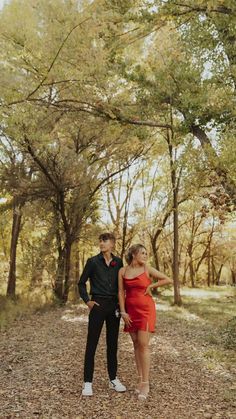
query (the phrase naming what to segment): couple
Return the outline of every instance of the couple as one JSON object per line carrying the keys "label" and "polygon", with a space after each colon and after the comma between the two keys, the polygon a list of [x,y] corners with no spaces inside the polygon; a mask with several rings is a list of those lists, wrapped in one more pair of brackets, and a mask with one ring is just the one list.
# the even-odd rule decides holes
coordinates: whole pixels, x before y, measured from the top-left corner
{"label": "couple", "polygon": [[[172,283],[171,279],[153,268],[146,265],[147,255],[146,248],[140,244],[130,246],[126,256],[127,266],[123,267],[122,259],[113,255],[112,251],[115,245],[115,236],[111,233],[104,233],[99,236],[100,253],[87,261],[78,284],[80,295],[89,308],[89,317],[87,341],[84,365],[84,384],[82,392],[82,396],[93,396],[92,386],[94,367],[94,359],[97,346],[104,322],[106,323],[107,364],[109,379],[109,387],[118,392],[125,392],[126,388],[117,377],[117,352],[120,315],[125,323],[125,331],[129,332],[133,342],[135,359],[138,376],[138,382],[136,390],[139,400],[145,400],[149,392],[149,380],[150,358],[149,344],[150,332],[154,332],[156,315],[154,302],[152,298],[151,289]],[[86,283],[90,279],[90,298],[87,291]],[[154,283],[150,280],[150,276],[158,281]]]}

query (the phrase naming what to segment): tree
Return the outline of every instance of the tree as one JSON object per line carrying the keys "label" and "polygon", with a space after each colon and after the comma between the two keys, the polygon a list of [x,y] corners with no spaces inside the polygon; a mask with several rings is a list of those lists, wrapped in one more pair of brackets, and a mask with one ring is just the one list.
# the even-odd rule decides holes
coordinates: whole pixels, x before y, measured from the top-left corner
{"label": "tree", "polygon": [[[110,127],[107,127],[108,133],[102,125],[103,137],[101,131],[99,136],[95,135],[90,136],[86,128],[81,125],[78,128],[78,121],[71,133],[67,129],[66,142],[62,133],[65,128],[61,125],[59,129],[61,134],[57,139],[57,147],[55,143],[53,151],[50,150],[50,143],[48,151],[40,156],[40,150],[35,151],[28,138],[24,140],[29,154],[38,167],[39,173],[43,188],[47,188],[50,192],[51,196],[52,207],[55,219],[57,244],[58,250],[58,267],[54,290],[58,298],[67,301],[70,283],[70,268],[71,248],[73,243],[78,240],[82,225],[91,217],[96,206],[96,193],[103,184],[113,176],[128,167],[136,156],[132,155],[130,160],[124,156],[123,164],[119,167],[107,173],[102,169],[109,160],[112,165],[112,158],[118,154],[118,150],[114,145],[115,141],[119,143],[119,147],[126,138],[121,130],[117,131],[118,136],[112,142],[107,140],[107,135],[109,136]],[[136,152],[140,152],[142,148],[138,147]],[[92,121],[90,121],[90,130],[92,125]]]}
{"label": "tree", "polygon": [[[163,123],[162,127],[170,127],[163,114],[170,103],[175,112],[180,115],[182,131],[191,133],[200,141],[209,165],[217,174],[225,190],[235,204],[235,197],[236,185],[231,171],[222,161],[220,154],[212,140],[213,135],[216,140],[225,134],[228,126],[235,126],[234,106],[235,88],[234,84],[235,62],[234,51],[235,35],[235,5],[230,2],[220,2],[216,5],[207,1],[178,3],[170,1],[156,1],[144,10],[140,2],[136,2],[136,12],[129,11],[137,25],[132,35],[131,47],[128,39],[123,49],[123,59],[121,69],[123,76],[135,85],[137,94],[136,104],[139,104],[139,109],[146,109],[141,113],[147,120],[153,119]],[[143,47],[145,41],[147,47],[145,54],[145,66],[138,57],[143,56]],[[131,48],[136,47],[136,55],[132,54]],[[150,123],[150,127],[155,125]]]}
{"label": "tree", "polygon": [[[184,91],[184,83],[173,72],[173,76],[179,91],[174,100],[176,108],[181,112],[185,120],[185,125],[198,139],[205,152],[209,162],[218,175],[226,191],[235,203],[236,185],[229,169],[222,162],[212,143],[211,138],[208,133],[210,127],[218,130],[220,136],[224,136],[224,130],[236,120],[234,115],[235,81],[235,56],[234,52],[236,39],[235,22],[235,16],[236,10],[234,1],[226,1],[213,2],[205,1],[188,1],[181,3],[170,0],[157,2],[159,12],[156,19],[165,18],[168,26],[170,19],[176,26],[178,33],[186,53],[187,63],[186,67],[191,68],[193,63],[199,75],[193,81],[194,71],[189,71],[187,78],[190,87]],[[194,101],[189,100],[189,92],[194,93]]]}
{"label": "tree", "polygon": [[[167,236],[171,246],[172,235],[166,224],[174,207],[174,256],[175,276],[178,277],[177,264],[181,265],[184,245],[177,246],[182,217],[178,212],[180,203],[192,196],[198,196],[203,180],[211,190],[207,197],[217,208],[222,208],[222,213],[233,211],[235,199],[235,146],[234,142],[235,120],[233,109],[235,94],[235,58],[232,48],[235,41],[234,15],[235,7],[231,1],[211,2],[204,1],[177,3],[171,0],[148,3],[142,0],[120,2],[101,0],[78,2],[74,0],[61,0],[36,2],[12,0],[0,13],[0,56],[2,64],[0,76],[1,85],[0,110],[2,132],[17,156],[16,163],[24,162],[25,173],[21,174],[15,204],[23,203],[27,211],[33,205],[42,207],[39,218],[46,210],[50,216],[45,237],[49,234],[53,249],[57,249],[57,271],[54,285],[55,293],[63,300],[67,300],[70,283],[71,255],[80,241],[83,228],[92,222],[97,223],[99,218],[100,188],[131,165],[134,160],[144,154],[148,172],[148,160],[155,163],[160,156],[168,156],[170,163],[170,177],[166,186],[166,200],[160,199],[148,229],[156,265],[163,240]],[[133,179],[127,182],[127,193],[123,201],[118,199],[111,182],[108,198],[114,197],[118,210],[113,220],[122,237],[121,254],[128,243],[128,217]],[[209,279],[213,268],[213,247],[208,249],[208,267]],[[164,262],[168,267],[173,261],[167,244]],[[149,146],[156,145],[155,156],[148,155]],[[9,176],[14,178],[14,168],[9,166]],[[146,225],[151,220],[143,215],[142,222]],[[150,173],[159,179],[159,171]],[[163,153],[163,136],[167,145]],[[160,207],[164,211],[158,220]],[[150,193],[147,203],[153,202]],[[223,185],[224,191],[219,190],[219,184]],[[14,228],[13,232],[19,232],[20,228]],[[185,258],[186,274],[188,266]]]}
{"label": "tree", "polygon": [[112,224],[115,234],[118,239],[118,245],[120,257],[123,258],[126,250],[129,246],[134,236],[135,232],[135,227],[129,218],[132,218],[132,215],[130,211],[130,205],[133,193],[135,192],[135,187],[137,183],[138,179],[140,175],[139,170],[136,169],[136,171],[121,173],[117,179],[108,182],[106,187],[107,205],[108,212],[111,219]]}
{"label": "tree", "polygon": [[5,211],[11,209],[12,211],[12,224],[11,235],[10,252],[9,269],[7,289],[7,296],[11,297],[15,297],[16,285],[16,261],[18,240],[21,228],[22,214],[23,207],[29,198],[27,190],[32,178],[33,171],[32,167],[28,166],[26,159],[18,151],[7,137],[2,136],[1,143],[1,189],[11,198],[4,204]]}
{"label": "tree", "polygon": [[[107,53],[99,39],[98,33],[101,29],[96,20],[97,16],[91,18],[89,13],[96,5],[88,5],[89,11],[83,8],[78,11],[76,2],[63,2],[58,0],[54,5],[44,2],[34,6],[25,0],[19,9],[17,2],[13,2],[2,12],[2,43],[6,48],[1,56],[5,65],[2,78],[8,81],[8,89],[3,92],[2,99],[4,124],[3,129],[7,138],[14,139],[14,144],[22,155],[27,157],[35,169],[33,181],[30,186],[32,196],[48,203],[55,219],[55,236],[57,241],[58,255],[57,274],[55,284],[55,293],[62,300],[67,301],[69,288],[71,246],[78,238],[82,226],[97,207],[96,194],[100,187],[115,174],[126,169],[143,150],[141,128],[130,129],[102,119],[98,123],[88,103],[95,103],[98,110],[100,100],[113,93],[106,64]],[[27,12],[26,19],[30,25],[18,28],[17,19],[23,11]],[[123,149],[128,136],[133,140],[133,147],[126,153]],[[120,155],[122,163],[117,168],[113,162],[114,157],[118,160]],[[61,30],[63,24],[68,29],[66,37]],[[15,88],[16,81],[22,86],[18,93]],[[109,173],[104,173],[103,165],[107,165]],[[63,48],[70,38],[70,48]],[[12,78],[7,74],[10,66],[12,70]],[[11,28],[8,24],[14,14]],[[88,23],[92,18],[94,25]],[[10,99],[11,106],[6,105]],[[85,55],[87,60],[81,60]],[[85,113],[86,119],[81,112]]]}

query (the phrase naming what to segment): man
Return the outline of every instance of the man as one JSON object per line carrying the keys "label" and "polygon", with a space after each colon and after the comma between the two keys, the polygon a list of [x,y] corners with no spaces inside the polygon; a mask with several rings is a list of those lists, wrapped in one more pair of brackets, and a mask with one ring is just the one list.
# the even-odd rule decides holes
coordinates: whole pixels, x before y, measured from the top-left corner
{"label": "man", "polygon": [[[104,322],[106,322],[107,365],[108,373],[110,382],[108,386],[118,392],[122,392],[126,391],[126,387],[122,384],[116,376],[117,370],[117,352],[118,338],[120,318],[118,302],[118,274],[119,270],[123,265],[122,260],[112,254],[115,243],[115,236],[111,233],[104,233],[99,236],[100,253],[97,255],[88,259],[78,284],[80,295],[89,308],[89,317],[87,341],[84,365],[84,386],[82,392],[83,396],[93,396],[92,384],[94,368],[94,359],[97,346]],[[90,283],[90,289],[91,299],[88,294],[86,284],[89,279]]]}

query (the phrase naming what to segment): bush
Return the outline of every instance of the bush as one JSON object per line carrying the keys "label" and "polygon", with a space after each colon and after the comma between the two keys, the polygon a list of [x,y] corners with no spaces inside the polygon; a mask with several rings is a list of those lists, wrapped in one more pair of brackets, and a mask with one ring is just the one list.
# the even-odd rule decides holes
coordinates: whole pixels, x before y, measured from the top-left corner
{"label": "bush", "polygon": [[221,333],[222,338],[224,346],[227,349],[236,349],[236,316],[235,316],[229,320],[224,328],[222,328]]}

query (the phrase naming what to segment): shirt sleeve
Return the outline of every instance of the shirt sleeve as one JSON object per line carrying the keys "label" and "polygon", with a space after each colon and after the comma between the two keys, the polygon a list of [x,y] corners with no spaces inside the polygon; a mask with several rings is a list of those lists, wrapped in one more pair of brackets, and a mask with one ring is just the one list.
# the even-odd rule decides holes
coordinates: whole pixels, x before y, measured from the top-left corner
{"label": "shirt sleeve", "polygon": [[87,290],[86,283],[90,277],[92,270],[92,263],[91,259],[88,259],[85,266],[80,278],[78,284],[79,293],[84,302],[87,303],[90,299]]}
{"label": "shirt sleeve", "polygon": [[119,269],[123,267],[123,262],[121,258],[117,258],[118,264]]}

